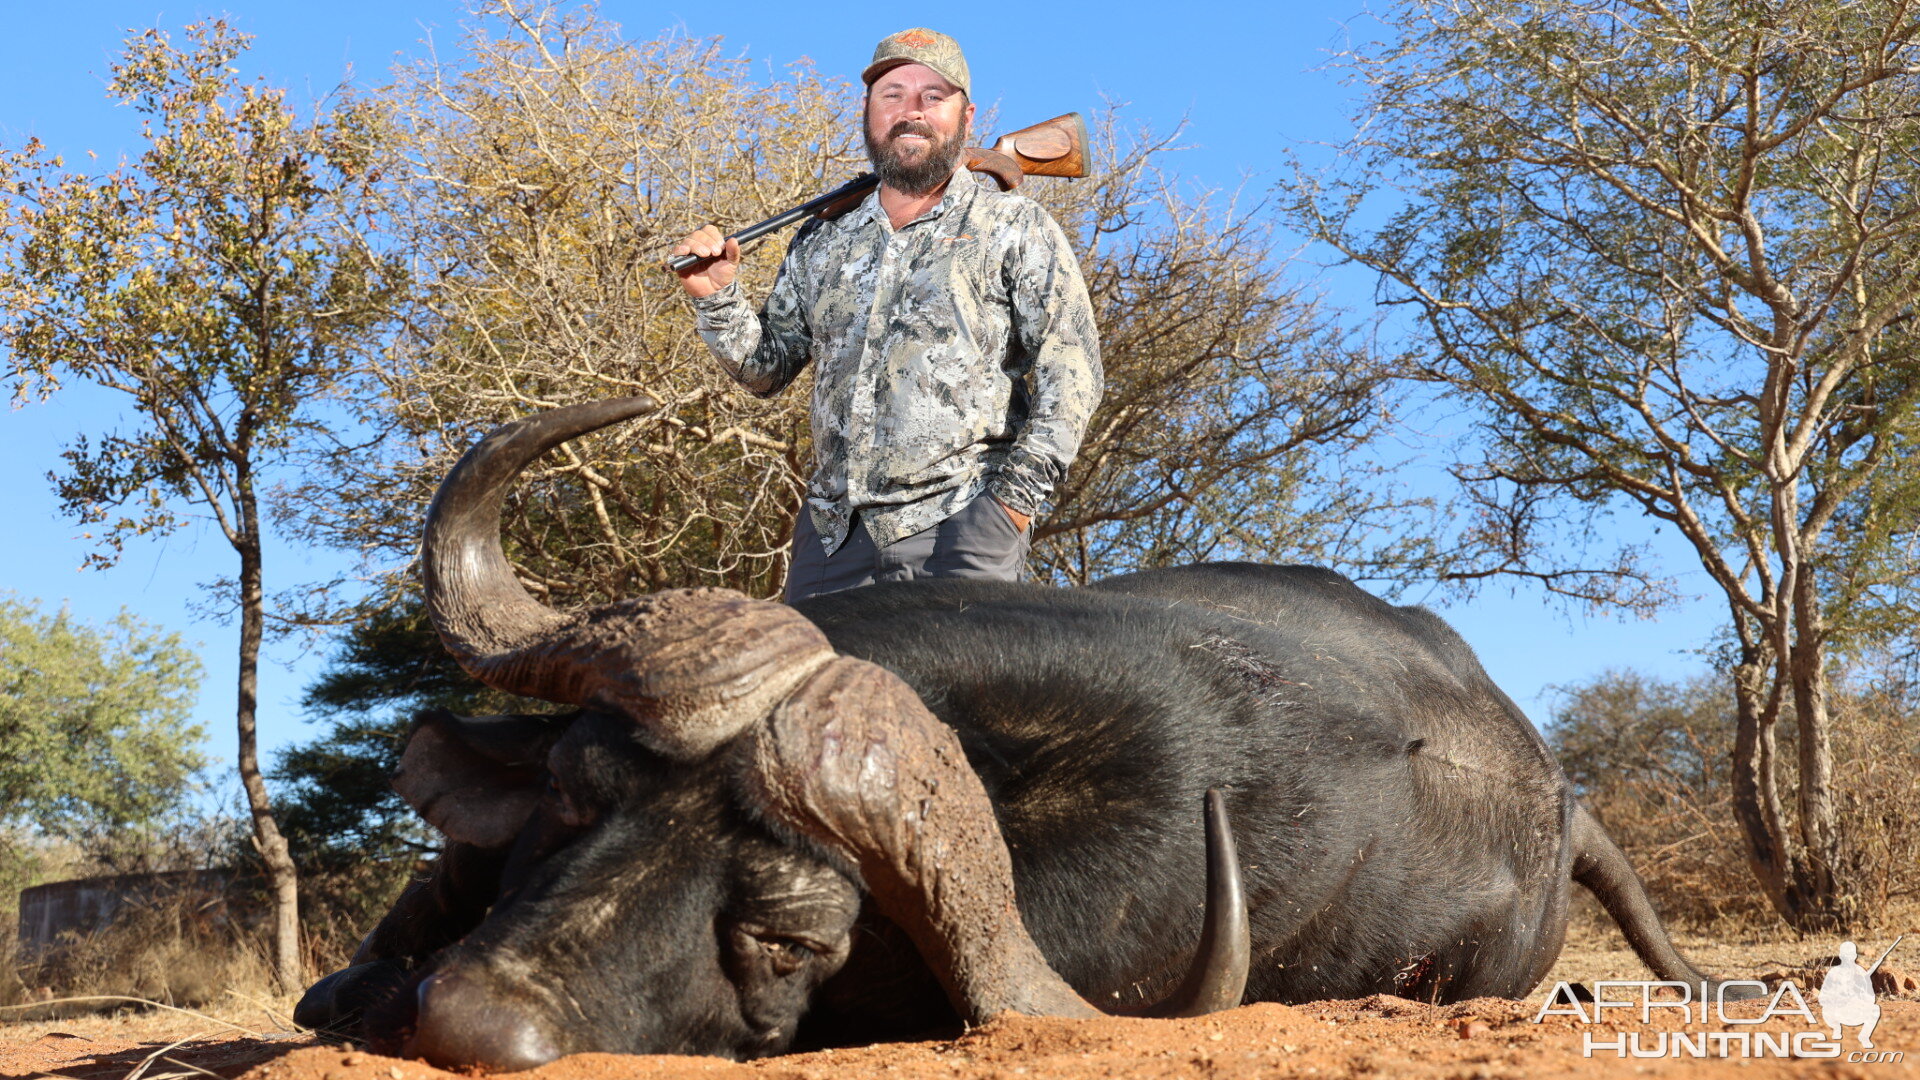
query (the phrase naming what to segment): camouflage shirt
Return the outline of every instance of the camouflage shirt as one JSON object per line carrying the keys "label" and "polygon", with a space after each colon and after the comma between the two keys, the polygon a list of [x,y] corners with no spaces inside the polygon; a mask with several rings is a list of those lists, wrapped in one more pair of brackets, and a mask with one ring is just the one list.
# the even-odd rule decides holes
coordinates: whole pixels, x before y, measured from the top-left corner
{"label": "camouflage shirt", "polygon": [[940,204],[896,232],[874,192],[857,208],[833,221],[809,221],[790,246],[765,308],[757,317],[735,282],[696,303],[698,330],[729,373],[754,394],[768,398],[784,388],[812,361],[818,364],[811,408],[816,470],[808,488],[812,519],[829,553],[843,544],[857,510],[875,544],[886,545],[944,520],[985,490],[1021,514],[1034,515],[1068,468],[1103,388],[1097,333],[1084,281],[1064,233],[1043,208],[1024,196],[983,187],[962,171],[948,187]]}

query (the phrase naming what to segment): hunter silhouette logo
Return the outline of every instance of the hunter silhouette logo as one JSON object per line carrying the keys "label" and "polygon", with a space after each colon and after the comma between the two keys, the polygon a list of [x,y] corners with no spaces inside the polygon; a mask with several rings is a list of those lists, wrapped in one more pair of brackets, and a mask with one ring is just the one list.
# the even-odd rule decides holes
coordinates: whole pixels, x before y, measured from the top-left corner
{"label": "hunter silhouette logo", "polygon": [[[1800,987],[1789,978],[1772,987],[1756,980],[1731,980],[1717,984],[1703,982],[1603,980],[1596,982],[1591,993],[1564,981],[1551,988],[1534,1020],[1539,1023],[1549,1016],[1577,1017],[1581,1025],[1606,1025],[1601,1031],[1581,1030],[1582,1056],[1610,1053],[1621,1058],[1788,1058],[1843,1059],[1851,1063],[1897,1063],[1904,1060],[1904,1051],[1875,1050],[1870,1037],[1881,1016],[1871,978],[1904,938],[1902,934],[1868,967],[1860,967],[1856,945],[1843,941],[1816,994],[1820,1015],[1817,1019]],[[1657,1011],[1688,1025],[1718,1024],[1719,1030],[1637,1031],[1619,1027],[1636,1013],[1640,1024],[1649,1024]],[[1762,992],[1764,1007],[1756,1016],[1743,1007],[1729,1014],[1726,1004],[1731,990],[1750,987]],[[1800,1030],[1753,1030],[1758,1024],[1796,1017],[1805,1027]],[[1856,1027],[1857,1050],[1846,1049],[1842,1029]]]}
{"label": "hunter silhouette logo", "polygon": [[1857,961],[1857,948],[1852,941],[1843,942],[1839,948],[1837,961],[1825,976],[1817,995],[1823,1018],[1835,1041],[1841,1040],[1843,1027],[1858,1026],[1857,1039],[1862,1049],[1872,1049],[1871,1033],[1881,1017],[1871,977],[1905,936],[1901,934],[1870,967],[1862,969]]}

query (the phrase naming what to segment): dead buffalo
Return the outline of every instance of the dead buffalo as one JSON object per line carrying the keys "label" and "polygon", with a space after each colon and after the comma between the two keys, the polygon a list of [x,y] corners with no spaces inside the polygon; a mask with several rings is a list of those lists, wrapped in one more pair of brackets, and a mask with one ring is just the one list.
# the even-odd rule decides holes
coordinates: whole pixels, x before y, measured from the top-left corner
{"label": "dead buffalo", "polygon": [[[435,873],[407,890],[350,967],[310,989],[298,1017],[449,1068],[519,1069],[576,1051],[761,1055],[801,1046],[867,1041],[983,1019],[1001,1010],[1072,1016],[1169,999],[1162,1011],[1191,1013],[1240,999],[1296,1002],[1384,993],[1437,1001],[1527,994],[1559,955],[1571,882],[1592,889],[1661,979],[1703,978],[1672,946],[1632,869],[1576,799],[1540,737],[1451,629],[1427,611],[1386,604],[1325,569],[1228,564],[1144,572],[1080,590],[958,580],[871,587],[786,607],[719,590],[675,590],[566,615],[536,604],[517,583],[498,542],[500,500],[526,464],[561,442],[649,409],[638,399],[560,409],[496,430],[455,467],[430,512],[423,554],[429,610],[446,645],[475,677],[498,689],[573,707],[557,716],[424,717],[394,785],[449,841]],[[1219,788],[1240,852],[1244,914],[1224,873],[1204,949],[1201,794]]]}

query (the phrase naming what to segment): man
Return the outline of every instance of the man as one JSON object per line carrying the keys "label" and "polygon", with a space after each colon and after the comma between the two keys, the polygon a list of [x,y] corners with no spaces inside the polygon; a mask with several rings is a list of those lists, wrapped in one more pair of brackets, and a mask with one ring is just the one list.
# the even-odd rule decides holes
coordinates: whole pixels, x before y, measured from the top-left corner
{"label": "man", "polygon": [[1024,568],[1032,520],[1071,462],[1103,386],[1096,327],[1079,267],[1058,224],[1029,198],[983,187],[960,165],[974,110],[965,58],[951,37],[915,28],[882,40],[865,72],[864,136],[880,185],[859,207],[832,221],[809,221],[794,238],[763,312],[755,316],[735,282],[739,248],[711,225],[689,235],[673,252],[714,259],[682,273],[704,339],[731,376],[760,397],[776,395],[811,362],[819,364],[811,406],[816,468],[795,528],[787,601],[876,582],[942,576],[1018,579]]}

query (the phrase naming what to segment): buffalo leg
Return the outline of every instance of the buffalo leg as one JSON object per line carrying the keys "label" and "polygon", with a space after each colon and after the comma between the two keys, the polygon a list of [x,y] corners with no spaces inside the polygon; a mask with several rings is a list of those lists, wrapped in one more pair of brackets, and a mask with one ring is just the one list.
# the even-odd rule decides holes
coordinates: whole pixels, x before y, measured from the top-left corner
{"label": "buffalo leg", "polygon": [[363,1015],[411,987],[411,970],[436,952],[465,936],[483,920],[497,893],[505,852],[452,842],[424,876],[410,883],[396,899],[391,909],[361,943],[348,967],[322,978],[309,988],[295,1008],[294,1021],[302,1027],[345,1035],[355,1032]]}

